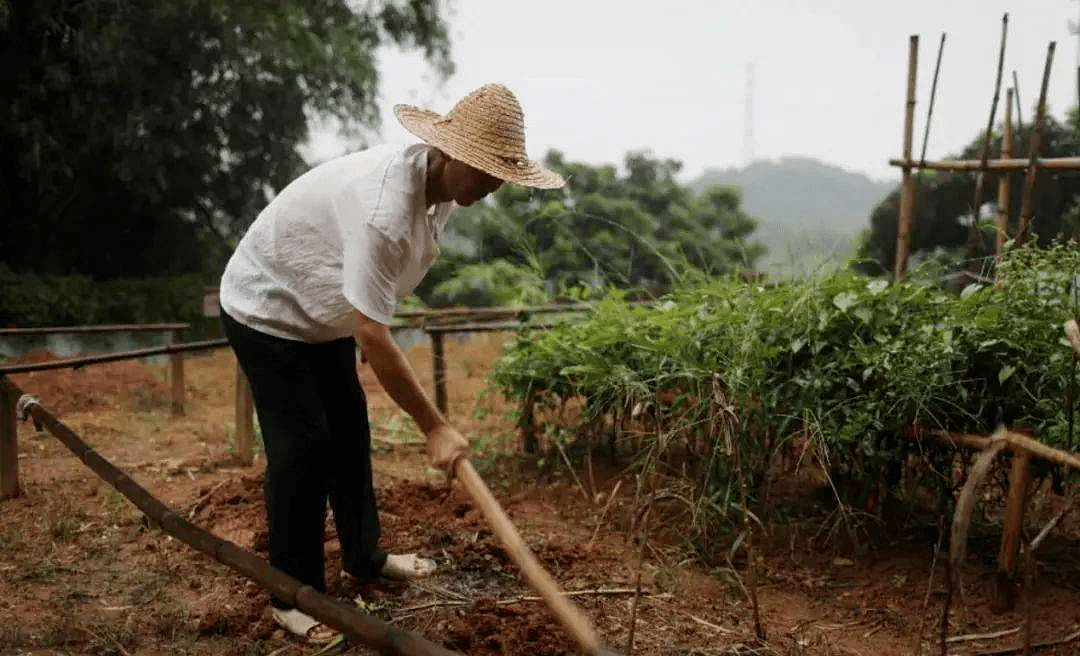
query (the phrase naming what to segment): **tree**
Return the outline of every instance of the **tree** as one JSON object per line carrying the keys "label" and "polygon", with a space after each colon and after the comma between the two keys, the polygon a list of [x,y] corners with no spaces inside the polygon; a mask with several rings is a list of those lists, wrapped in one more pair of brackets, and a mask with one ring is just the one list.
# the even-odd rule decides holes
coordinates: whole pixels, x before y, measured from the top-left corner
{"label": "tree", "polygon": [[[939,249],[955,250],[961,258],[969,237],[976,174],[970,172],[923,172],[917,191],[911,254],[915,257],[925,256]],[[1080,235],[1069,217],[1080,215],[1076,205],[1080,199],[1080,172],[1041,170],[1037,182],[1034,213],[1030,230],[1043,246],[1063,234],[1075,238]],[[896,188],[873,211],[870,218],[870,232],[860,251],[856,269],[871,274],[883,274],[893,270],[898,219],[900,191]],[[1042,158],[1075,156],[1080,150],[1080,124],[1075,108],[1064,123],[1047,116],[1040,154]],[[997,213],[999,174],[987,174],[983,196],[984,202],[991,205],[981,210],[982,254],[991,253],[994,246],[994,225]],[[1013,172],[1010,182],[1009,236],[1016,235],[1024,182],[1024,172]],[[1018,157],[1026,156],[1032,133],[1032,125],[1025,125],[1015,134],[1014,151]],[[977,159],[982,155],[982,136],[967,145],[958,158]],[[990,154],[1001,153],[1001,132],[991,134]]]}
{"label": "tree", "polygon": [[385,41],[420,49],[443,76],[451,72],[447,34],[436,0],[388,0],[360,3],[338,0],[290,4],[268,0],[45,0],[10,4],[0,0],[0,142],[0,209],[8,236],[0,244],[0,258],[17,272],[84,273],[101,279],[169,272],[218,271],[233,244],[267,200],[267,191],[279,189],[305,166],[296,148],[304,142],[310,117],[335,116],[347,130],[377,122],[375,48]]}
{"label": "tree", "polygon": [[[595,166],[565,161],[562,154],[552,150],[545,159],[546,166],[562,174],[569,183],[561,190],[539,191],[506,184],[486,201],[453,213],[444,238],[443,258],[433,267],[417,294],[434,304],[504,302],[516,288],[533,300],[540,285],[549,297],[569,289],[615,287],[647,293],[662,291],[693,276],[720,275],[751,267],[763,248],[747,241],[757,222],[739,209],[740,197],[738,189],[716,185],[697,194],[674,178],[682,166],[675,160],[659,160],[639,151],[626,155],[623,177],[612,165]],[[500,281],[509,289],[497,289]]]}

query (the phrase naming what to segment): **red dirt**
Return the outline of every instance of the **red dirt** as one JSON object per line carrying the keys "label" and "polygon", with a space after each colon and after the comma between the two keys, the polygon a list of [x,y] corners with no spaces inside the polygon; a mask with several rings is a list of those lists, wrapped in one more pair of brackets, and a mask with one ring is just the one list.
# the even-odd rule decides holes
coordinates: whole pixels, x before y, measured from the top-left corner
{"label": "red dirt", "polygon": [[[820,512],[790,513],[761,540],[758,592],[765,643],[756,641],[752,609],[734,575],[722,568],[705,572],[659,542],[634,543],[621,528],[634,503],[629,479],[605,512],[604,496],[591,500],[575,483],[562,483],[514,458],[492,458],[517,446],[508,407],[492,396],[493,412],[476,420],[477,397],[500,343],[499,336],[480,336],[466,345],[449,342],[451,417],[479,446],[482,473],[538,558],[590,617],[607,644],[624,650],[632,628],[635,655],[739,654],[905,656],[936,653],[944,587],[941,560],[932,568],[934,539],[914,534],[856,556],[813,540],[827,518]],[[0,617],[0,654],[297,654],[314,652],[277,629],[267,618],[267,593],[230,570],[146,524],[140,513],[50,437],[19,424],[21,496],[0,503]],[[425,467],[419,438],[364,368],[362,372],[376,432],[375,465],[385,545],[390,551],[417,551],[439,563],[437,576],[411,584],[389,582],[353,587],[339,580],[340,554],[330,521],[325,542],[329,592],[351,599],[358,592],[368,611],[466,655],[533,654],[544,656],[578,653],[572,641],[527,587],[466,493]],[[185,517],[224,538],[265,556],[266,534],[262,503],[262,459],[247,467],[238,465],[230,452],[234,363],[228,351],[187,359],[187,415],[170,418],[165,368],[124,362],[12,377],[99,451]],[[1035,642],[1064,637],[1080,623],[1080,568],[1074,523],[1042,547],[1032,599],[1032,635]],[[998,615],[989,610],[989,579],[997,546],[992,537],[973,536],[963,577],[965,598],[955,600],[949,635],[982,634],[1023,626],[1024,609]],[[971,654],[1021,643],[1021,631],[1009,635],[952,642],[949,654]],[[429,350],[419,345],[409,354],[423,381],[430,378]],[[1078,641],[1033,653],[1080,654]],[[634,591],[640,575],[642,592],[634,615]],[[609,494],[617,478],[611,477],[597,492]],[[1050,501],[1031,513],[1042,522]],[[371,653],[358,645],[344,653]],[[746,563],[735,562],[741,581]]]}

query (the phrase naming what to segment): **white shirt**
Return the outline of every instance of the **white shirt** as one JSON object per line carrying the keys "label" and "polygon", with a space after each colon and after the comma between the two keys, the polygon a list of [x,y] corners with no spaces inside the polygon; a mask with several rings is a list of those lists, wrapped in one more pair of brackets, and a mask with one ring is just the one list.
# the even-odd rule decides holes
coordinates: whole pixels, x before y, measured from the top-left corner
{"label": "white shirt", "polygon": [[306,172],[283,189],[252,223],[226,266],[219,289],[222,308],[236,321],[276,337],[318,343],[352,335],[355,309],[379,323],[389,324],[398,300],[411,294],[439,253],[437,242],[453,203],[437,203],[429,212],[426,201],[427,144],[384,145],[331,160]]}

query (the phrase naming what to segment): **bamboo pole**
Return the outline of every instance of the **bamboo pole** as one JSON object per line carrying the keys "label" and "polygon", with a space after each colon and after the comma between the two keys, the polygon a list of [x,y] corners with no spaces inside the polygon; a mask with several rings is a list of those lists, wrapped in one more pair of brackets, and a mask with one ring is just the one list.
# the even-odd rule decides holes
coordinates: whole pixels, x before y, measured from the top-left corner
{"label": "bamboo pole", "polygon": [[998,103],[999,102],[1007,35],[1008,13],[1003,14],[1000,46],[994,93],[986,129],[983,134],[981,153],[980,157],[981,167],[977,174],[973,195],[971,228],[969,233],[968,254],[969,258],[976,258],[982,251],[982,240],[980,230],[980,213],[984,191],[986,172],[986,164],[989,159],[989,153],[992,131]]}
{"label": "bamboo pole", "polygon": [[1029,163],[1025,178],[1021,202],[1021,207],[1016,242],[1022,245],[1027,238],[1034,209],[1034,192],[1038,169],[1037,163],[1045,122],[1046,98],[1055,47],[1055,42],[1051,41],[1048,48],[1039,100],[1037,107],[1037,114],[1029,147],[1028,159]]}
{"label": "bamboo pole", "polygon": [[[49,431],[95,473],[124,495],[154,523],[166,532],[192,547],[209,555],[254,581],[276,596],[340,631],[350,640],[389,653],[405,656],[450,656],[455,653],[374,617],[360,614],[355,607],[321,593],[273,567],[256,555],[185,520],[92,448],[36,401],[26,403],[26,411],[35,422]],[[0,375],[0,387],[8,396],[23,397],[22,390]]]}
{"label": "bamboo pole", "polygon": [[909,39],[909,55],[907,92],[905,108],[905,123],[903,137],[903,156],[905,163],[903,168],[894,269],[894,281],[901,282],[907,279],[907,260],[910,249],[914,220],[915,188],[915,180],[912,174],[911,160],[914,114],[916,99],[916,87],[918,44],[919,35],[912,35]]}
{"label": "bamboo pole", "polygon": [[[995,245],[995,254],[999,261],[1008,235],[1008,221],[1010,213],[1011,193],[1011,176],[1009,171],[1003,171],[999,174],[998,189],[998,204],[997,225]],[[1006,94],[1006,101],[1003,125],[1003,132],[1001,150],[1001,159],[1008,159],[1012,157],[1013,143],[1012,110],[1013,89],[1009,88]]]}
{"label": "bamboo pole", "polygon": [[[920,162],[925,164],[926,152],[928,145],[928,139],[933,111],[935,103],[936,93],[946,36],[947,35],[943,32],[940,39],[939,46],[931,88],[926,121],[924,128],[923,140],[920,157]],[[920,167],[918,171],[918,176],[921,180],[923,169]]]}
{"label": "bamboo pole", "polygon": [[1022,115],[1021,99],[1016,71],[1012,70],[1013,86],[1015,93],[1014,99],[1016,104],[1017,118],[1017,130],[1018,132],[1022,131],[1023,124]]}
{"label": "bamboo pole", "polygon": [[1016,567],[1026,502],[1031,476],[1030,466],[1031,460],[1031,453],[1025,449],[1014,453],[1010,472],[1008,493],[1002,531],[992,605],[997,612],[1012,610],[1015,604],[1018,584]]}
{"label": "bamboo pole", "polygon": [[[933,160],[922,163],[916,162],[908,162],[909,166],[931,170],[952,171],[976,171],[983,167],[979,160],[967,160],[946,159],[944,160]],[[1039,159],[1034,163],[1039,170],[1053,170],[1076,171],[1080,170],[1080,157],[1060,157]],[[1005,171],[1014,172],[1028,169],[1031,163],[1028,158],[1014,158],[989,159],[985,168],[989,171]],[[889,159],[889,165],[900,167],[905,166],[905,161],[901,159]],[[1014,128],[1014,135],[1018,132]]]}
{"label": "bamboo pole", "polygon": [[[956,171],[977,171],[983,168],[980,160],[960,160],[952,159],[927,161],[923,163],[906,161],[901,159],[890,159],[889,164],[893,166],[902,167],[906,165],[931,170]],[[1080,170],[1080,157],[1060,157],[1056,158],[1037,159],[1034,165],[1041,170],[1058,170],[1075,171]],[[1032,163],[1028,158],[989,159],[985,168],[990,171],[1012,171],[1027,170]]]}

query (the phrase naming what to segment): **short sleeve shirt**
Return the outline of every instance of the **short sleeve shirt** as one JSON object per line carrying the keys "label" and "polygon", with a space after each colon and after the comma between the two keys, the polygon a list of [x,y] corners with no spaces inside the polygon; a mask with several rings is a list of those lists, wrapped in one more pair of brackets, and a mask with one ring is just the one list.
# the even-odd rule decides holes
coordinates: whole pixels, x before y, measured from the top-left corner
{"label": "short sleeve shirt", "polygon": [[239,243],[221,279],[220,296],[223,309],[238,322],[276,337],[318,343],[352,335],[355,310],[383,324],[390,324],[398,300],[411,294],[438,254],[437,241],[453,204],[448,202],[427,208],[425,189],[428,145],[420,143],[407,146],[384,145],[331,160],[306,172],[283,189],[258,216]]}

